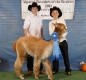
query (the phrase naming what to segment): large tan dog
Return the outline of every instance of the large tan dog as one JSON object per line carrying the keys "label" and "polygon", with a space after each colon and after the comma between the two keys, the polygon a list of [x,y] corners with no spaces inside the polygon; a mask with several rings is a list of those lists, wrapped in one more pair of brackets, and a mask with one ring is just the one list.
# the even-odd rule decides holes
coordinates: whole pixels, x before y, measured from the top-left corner
{"label": "large tan dog", "polygon": [[13,48],[16,52],[17,54],[17,58],[14,65],[15,70],[16,74],[19,78],[24,79],[24,77],[22,73],[22,67],[26,58],[26,56],[27,54],[33,56],[34,58],[34,66],[33,70],[34,70],[35,79],[38,79],[39,78],[39,74],[40,62],[42,62],[47,75],[48,75],[48,79],[53,80],[52,71],[50,63],[47,58],[51,55],[53,47],[53,41],[52,40],[50,41],[46,41],[42,39],[31,36],[29,37],[22,37],[17,40],[16,43],[13,44]]}
{"label": "large tan dog", "polygon": [[[34,58],[34,66],[33,70],[34,70],[35,79],[38,79],[39,77],[39,73],[40,63],[42,62],[47,75],[48,75],[48,79],[53,80],[52,69],[51,70],[51,65],[48,59],[48,58],[51,54],[53,49],[53,40],[47,41],[46,41],[42,39],[31,36],[29,37],[21,37],[13,44],[13,48],[16,52],[17,54],[17,58],[14,65],[15,70],[16,74],[19,78],[24,79],[24,77],[22,73],[22,67],[26,58],[27,54],[33,56]],[[64,25],[60,23],[56,23],[55,25],[54,23],[55,28],[55,32],[58,32],[59,36],[59,39],[61,37],[64,32],[65,34],[66,29]]]}

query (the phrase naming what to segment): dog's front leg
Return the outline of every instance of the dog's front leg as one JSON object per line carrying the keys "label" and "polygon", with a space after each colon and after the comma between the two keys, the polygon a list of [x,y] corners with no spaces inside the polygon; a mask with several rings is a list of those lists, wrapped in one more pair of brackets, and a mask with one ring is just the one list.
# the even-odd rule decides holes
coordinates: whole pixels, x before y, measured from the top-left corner
{"label": "dog's front leg", "polygon": [[43,65],[47,75],[48,75],[48,79],[51,80],[53,80],[52,70],[51,65],[48,59],[46,59],[42,61]]}
{"label": "dog's front leg", "polygon": [[36,58],[34,58],[34,65],[33,69],[34,71],[35,79],[39,79],[39,74],[40,70],[39,72],[41,60]]}

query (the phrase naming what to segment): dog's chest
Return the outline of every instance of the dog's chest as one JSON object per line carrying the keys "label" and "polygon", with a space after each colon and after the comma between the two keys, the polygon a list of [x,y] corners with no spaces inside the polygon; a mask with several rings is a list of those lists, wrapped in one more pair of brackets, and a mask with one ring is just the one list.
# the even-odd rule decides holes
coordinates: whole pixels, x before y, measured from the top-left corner
{"label": "dog's chest", "polygon": [[51,46],[47,46],[47,48],[45,48],[45,50],[41,58],[42,59],[48,58],[52,53],[52,51],[53,47]]}

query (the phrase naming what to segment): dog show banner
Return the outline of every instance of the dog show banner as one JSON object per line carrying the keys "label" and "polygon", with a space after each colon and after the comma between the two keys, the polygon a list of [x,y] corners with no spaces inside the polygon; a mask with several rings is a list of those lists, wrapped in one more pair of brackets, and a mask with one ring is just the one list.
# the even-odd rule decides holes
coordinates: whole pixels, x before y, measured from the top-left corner
{"label": "dog show banner", "polygon": [[53,18],[51,17],[50,16],[50,8],[53,8],[51,7],[56,6],[60,8],[63,14],[64,19],[73,19],[74,11],[75,4],[75,0],[21,0],[21,9],[22,15],[22,19],[25,19],[27,16],[28,14],[29,16],[30,12],[28,9],[28,5],[31,5],[33,1],[34,2],[38,2],[36,3],[41,6],[41,11],[38,12],[38,14],[42,16],[43,19],[47,19],[48,20]]}

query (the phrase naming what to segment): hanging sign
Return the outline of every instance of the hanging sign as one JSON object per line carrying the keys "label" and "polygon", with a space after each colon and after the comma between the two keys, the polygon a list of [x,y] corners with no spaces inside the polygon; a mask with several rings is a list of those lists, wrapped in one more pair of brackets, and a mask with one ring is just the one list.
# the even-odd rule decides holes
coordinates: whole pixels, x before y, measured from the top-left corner
{"label": "hanging sign", "polygon": [[51,7],[56,6],[60,8],[63,14],[64,19],[73,19],[74,11],[75,4],[75,0],[21,0],[21,7],[22,15],[22,19],[25,19],[26,18],[29,13],[30,15],[30,11],[28,9],[28,5],[31,5],[33,1],[34,2],[38,2],[36,3],[41,6],[41,11],[38,12],[38,14],[42,16],[43,19],[50,19],[53,17],[50,17],[50,8],[53,8]]}

